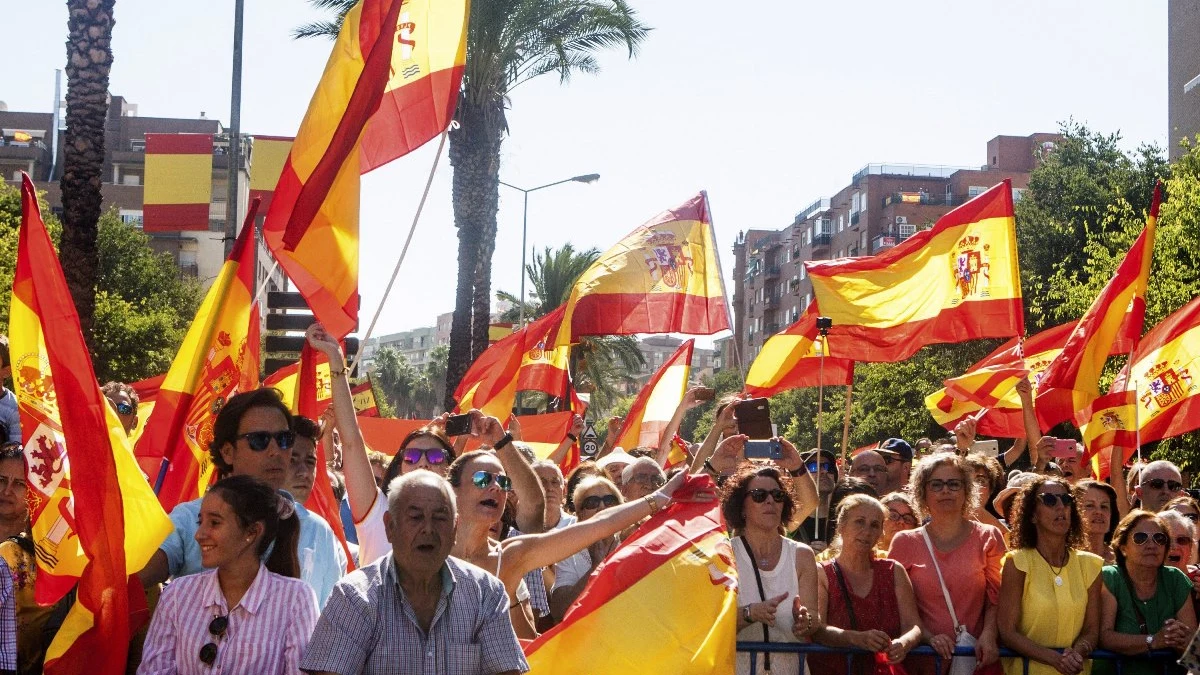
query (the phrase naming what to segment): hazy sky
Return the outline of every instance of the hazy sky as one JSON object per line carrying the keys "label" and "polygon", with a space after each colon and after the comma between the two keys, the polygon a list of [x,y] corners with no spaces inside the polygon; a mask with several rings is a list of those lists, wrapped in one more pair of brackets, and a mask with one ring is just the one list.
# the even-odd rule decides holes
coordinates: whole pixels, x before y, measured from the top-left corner
{"label": "hazy sky", "polygon": [[[644,22],[654,28],[635,60],[615,51],[604,55],[599,76],[580,75],[564,86],[550,75],[514,90],[500,174],[505,181],[528,188],[580,174],[601,173],[595,185],[569,184],[536,193],[530,197],[529,243],[538,249],[565,244],[606,249],[644,220],[708,189],[726,275],[732,272],[731,246],[739,229],[785,227],[798,209],[847,185],[853,172],[870,161],[981,166],[988,138],[1053,130],[1070,116],[1099,131],[1122,133],[1129,148],[1143,142],[1167,143],[1166,3],[1161,0],[826,2],[760,0],[739,5],[711,0],[631,0]],[[228,118],[233,1],[117,0],[111,91],[138,105],[140,116]],[[246,0],[243,132],[294,135],[332,45],[324,40],[294,41],[291,29],[318,16],[304,0]],[[376,335],[432,324],[436,315],[454,308],[457,239],[450,205],[450,166],[443,155],[424,215]],[[434,157],[436,141],[364,178],[362,214],[362,332],[374,312],[397,257]],[[20,0],[6,14],[22,26],[4,34],[8,61],[0,78],[0,98],[14,111],[49,111],[55,70],[65,64],[65,1]],[[520,276],[522,195],[503,187],[493,286],[517,293]]]}

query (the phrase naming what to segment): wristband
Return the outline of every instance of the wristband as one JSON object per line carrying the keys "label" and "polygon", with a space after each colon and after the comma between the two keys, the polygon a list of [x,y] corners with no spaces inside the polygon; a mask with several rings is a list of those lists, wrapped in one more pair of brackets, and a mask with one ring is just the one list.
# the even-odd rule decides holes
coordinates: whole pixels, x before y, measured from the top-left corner
{"label": "wristband", "polygon": [[794,478],[796,478],[807,473],[807,468],[806,464],[802,462],[800,468],[795,470],[788,470],[789,475]]}
{"label": "wristband", "polygon": [[746,623],[753,623],[750,614],[750,605],[742,606],[742,614],[743,618]]}
{"label": "wristband", "polygon": [[573,442],[573,443],[578,442],[578,438],[575,435],[568,432],[565,436]]}
{"label": "wristband", "polygon": [[710,460],[711,459],[707,459],[703,462],[702,466],[704,469],[710,472],[715,476],[720,476],[719,472],[711,465]]}
{"label": "wristband", "polygon": [[513,440],[512,434],[506,432],[505,435],[500,438],[493,447],[495,450],[499,450],[506,445],[510,444]]}

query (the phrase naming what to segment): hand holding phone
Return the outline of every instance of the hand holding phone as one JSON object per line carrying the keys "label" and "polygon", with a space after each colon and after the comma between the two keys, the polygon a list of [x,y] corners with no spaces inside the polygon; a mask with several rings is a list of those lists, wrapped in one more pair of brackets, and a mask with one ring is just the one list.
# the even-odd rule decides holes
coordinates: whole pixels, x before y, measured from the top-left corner
{"label": "hand holding phone", "polygon": [[747,440],[744,445],[744,454],[747,459],[763,459],[778,460],[782,458],[782,446],[778,439],[769,439],[765,440]]}
{"label": "hand holding phone", "polygon": [[1078,454],[1077,443],[1074,439],[1055,439],[1055,443],[1053,448],[1050,453],[1052,457],[1061,458],[1073,457]]}
{"label": "hand holding phone", "polygon": [[471,415],[467,412],[466,414],[452,415],[447,418],[445,425],[445,432],[447,436],[452,437],[469,434],[471,426]]}

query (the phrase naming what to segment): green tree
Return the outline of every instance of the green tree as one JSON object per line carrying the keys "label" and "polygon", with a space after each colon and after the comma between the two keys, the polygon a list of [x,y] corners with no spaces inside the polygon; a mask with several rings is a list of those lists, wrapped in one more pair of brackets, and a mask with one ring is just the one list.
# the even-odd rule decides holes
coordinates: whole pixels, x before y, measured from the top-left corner
{"label": "green tree", "polygon": [[[526,265],[525,273],[531,284],[530,300],[526,301],[524,314],[528,317],[544,316],[567,301],[576,281],[599,259],[601,252],[595,248],[577,252],[569,242],[556,250],[546,247],[543,253],[534,253],[532,261]],[[506,301],[513,305],[500,316],[502,321],[515,322],[519,320],[521,299],[509,292],[501,290],[496,293],[499,300]]]}

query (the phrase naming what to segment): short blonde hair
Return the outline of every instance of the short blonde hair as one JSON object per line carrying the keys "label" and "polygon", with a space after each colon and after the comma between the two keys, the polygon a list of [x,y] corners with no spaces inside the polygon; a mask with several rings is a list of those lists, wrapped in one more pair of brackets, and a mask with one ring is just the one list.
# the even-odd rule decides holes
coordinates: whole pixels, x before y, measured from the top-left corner
{"label": "short blonde hair", "polygon": [[935,471],[944,466],[950,466],[957,470],[964,482],[965,499],[963,509],[963,516],[969,518],[979,506],[980,497],[978,487],[974,480],[974,473],[964,458],[956,454],[948,453],[940,453],[925,457],[915,466],[910,477],[909,490],[919,511],[924,516],[929,516],[927,505],[927,490],[926,485]]}

